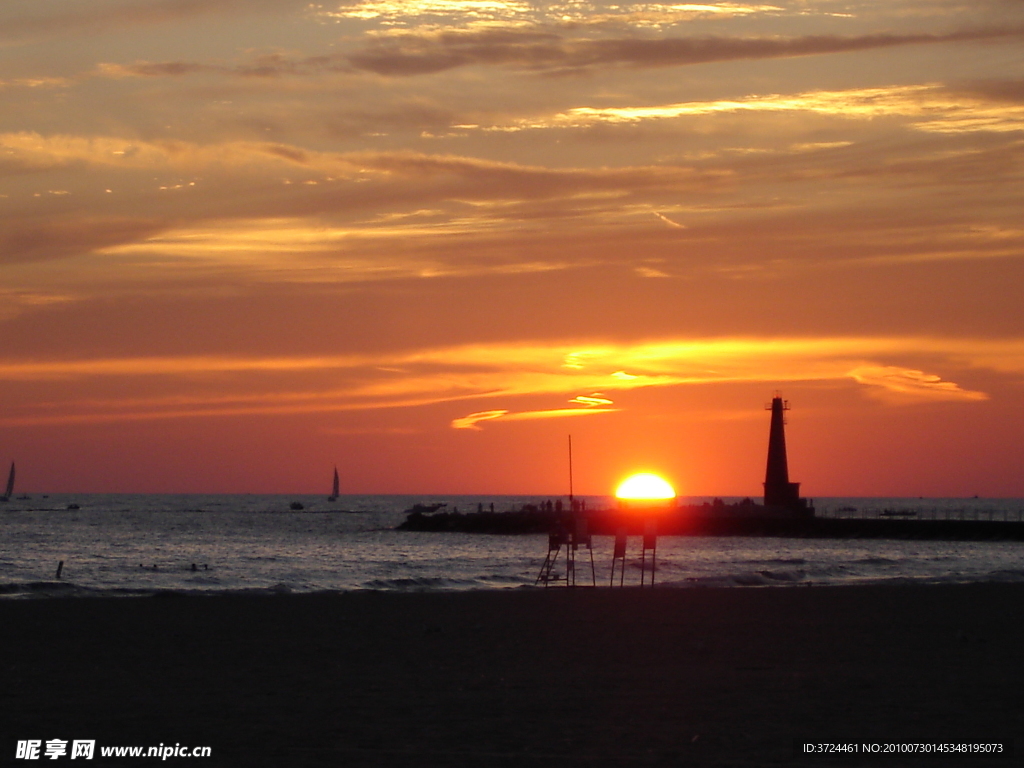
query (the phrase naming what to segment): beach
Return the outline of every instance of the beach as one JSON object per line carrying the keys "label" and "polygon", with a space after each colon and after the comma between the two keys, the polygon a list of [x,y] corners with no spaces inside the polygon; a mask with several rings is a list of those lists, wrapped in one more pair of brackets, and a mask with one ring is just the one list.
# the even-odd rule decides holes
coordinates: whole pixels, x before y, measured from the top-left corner
{"label": "beach", "polygon": [[[1021,662],[1023,584],[964,585],[669,589],[519,589],[438,593],[359,592],[297,595],[243,595],[9,600],[0,602],[0,652],[6,681],[0,694],[5,760],[12,760],[19,739],[95,740],[98,745],[211,746],[210,758],[169,758],[170,764],[261,766],[818,765],[872,764],[880,759],[794,757],[794,742],[966,742],[1019,740],[1024,729],[1024,666]],[[1008,765],[1007,759],[894,757],[883,765]],[[160,759],[99,759],[93,764],[152,765]]]}

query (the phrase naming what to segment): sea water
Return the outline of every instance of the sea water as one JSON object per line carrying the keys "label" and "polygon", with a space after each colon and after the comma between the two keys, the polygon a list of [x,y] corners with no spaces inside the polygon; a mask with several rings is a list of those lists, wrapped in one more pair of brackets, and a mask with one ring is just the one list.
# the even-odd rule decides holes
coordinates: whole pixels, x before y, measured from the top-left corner
{"label": "sea water", "polygon": [[[445,502],[449,511],[510,510],[546,499],[517,496],[342,496],[332,503],[322,496],[199,495],[52,495],[15,499],[0,505],[0,597],[143,595],[159,593],[273,593],[363,590],[452,590],[533,587],[547,552],[546,536],[407,532],[395,530],[413,503]],[[964,542],[905,540],[662,536],[657,547],[658,587],[740,586],[1024,581],[1024,542]],[[816,510],[823,516],[876,517],[886,511],[923,518],[1023,519],[1024,499],[817,499]],[[577,551],[577,583],[609,584],[612,553],[611,538],[594,536],[592,551]],[[625,584],[639,584],[642,553],[639,536],[629,540]],[[610,499],[586,497],[588,509],[610,504]],[[682,503],[700,503],[708,499],[692,498]]]}

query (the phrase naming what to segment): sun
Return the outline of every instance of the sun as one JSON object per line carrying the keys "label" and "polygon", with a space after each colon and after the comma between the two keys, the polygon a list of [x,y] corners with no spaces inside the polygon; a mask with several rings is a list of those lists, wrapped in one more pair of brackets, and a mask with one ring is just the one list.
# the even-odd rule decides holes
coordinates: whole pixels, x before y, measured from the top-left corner
{"label": "sun", "polygon": [[627,500],[666,500],[676,498],[676,493],[672,486],[665,480],[657,475],[650,473],[638,473],[629,477],[618,486],[615,493],[616,498]]}

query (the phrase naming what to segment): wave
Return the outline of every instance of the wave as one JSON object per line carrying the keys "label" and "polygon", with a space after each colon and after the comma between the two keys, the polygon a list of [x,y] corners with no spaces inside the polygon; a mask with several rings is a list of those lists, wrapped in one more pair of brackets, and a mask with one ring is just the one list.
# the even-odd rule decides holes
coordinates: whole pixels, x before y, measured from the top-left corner
{"label": "wave", "polygon": [[34,582],[16,582],[0,583],[0,599],[23,598],[72,597],[136,596],[146,596],[152,594],[154,589],[118,587],[114,588],[100,588],[81,585],[66,581],[36,581]]}
{"label": "wave", "polygon": [[693,576],[680,580],[674,580],[659,582],[660,587],[704,587],[762,587],[788,585],[795,585],[807,583],[805,573],[797,571],[793,572],[771,571],[756,571],[754,572],[740,572],[729,574],[705,576]]}
{"label": "wave", "polygon": [[[528,583],[533,584],[537,575],[535,573],[528,576],[520,575],[485,574],[474,577],[474,581],[485,584],[511,584],[516,585]],[[577,579],[581,578],[583,573],[583,568],[577,568]]]}
{"label": "wave", "polygon": [[377,590],[400,590],[404,591],[451,590],[482,588],[487,585],[478,579],[474,578],[459,579],[446,577],[403,577],[390,579],[374,579],[366,582],[361,586],[366,589]]}
{"label": "wave", "polygon": [[70,594],[81,588],[69,582],[49,581],[37,581],[33,582],[10,583],[0,584],[0,595],[35,594]]}

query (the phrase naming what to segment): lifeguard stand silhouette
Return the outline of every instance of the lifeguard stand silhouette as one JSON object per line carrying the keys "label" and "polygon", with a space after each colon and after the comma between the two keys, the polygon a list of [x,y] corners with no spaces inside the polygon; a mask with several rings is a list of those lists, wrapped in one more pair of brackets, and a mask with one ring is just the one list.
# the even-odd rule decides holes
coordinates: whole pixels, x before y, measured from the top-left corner
{"label": "lifeguard stand silhouette", "polygon": [[[656,570],[657,528],[656,520],[648,518],[645,522],[642,540],[641,567],[641,587],[646,586],[647,562],[647,552],[651,551],[650,568],[650,587],[654,586]],[[617,563],[619,565],[620,587],[624,586],[624,574],[626,565],[627,543],[627,533],[625,528],[620,528],[616,533],[609,586],[614,587],[614,580]]]}
{"label": "lifeguard stand silhouette", "polygon": [[[575,499],[573,493],[572,456],[572,437],[568,435],[568,467],[570,515],[558,519],[553,530],[549,534],[549,543],[547,555],[536,580],[535,585],[543,583],[546,588],[554,582],[564,582],[564,586],[571,587],[577,586],[576,575],[576,551],[581,546],[585,546],[589,553],[592,583],[596,588],[596,575],[593,556],[592,541],[586,514],[585,503]],[[565,547],[565,576],[560,576],[553,570],[563,547]]]}
{"label": "lifeguard stand silhouette", "polygon": [[[536,580],[535,585],[542,583],[547,587],[560,582],[566,587],[577,587],[577,580],[576,554],[579,547],[586,547],[589,557],[592,580],[591,586],[596,586],[596,572],[594,564],[592,541],[587,519],[573,500],[571,516],[558,522],[554,530],[549,533],[549,543],[547,555]],[[560,575],[553,570],[564,546],[565,575]]]}

